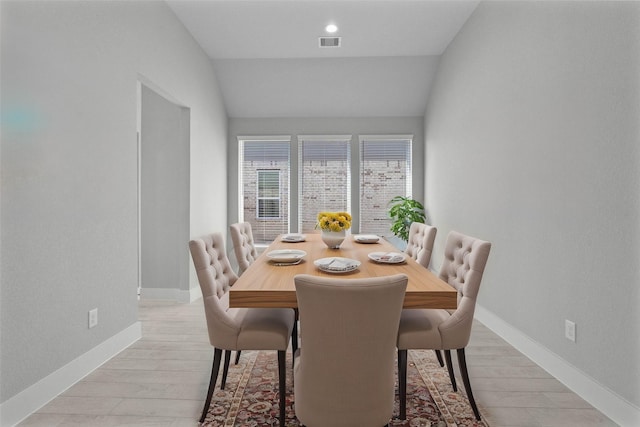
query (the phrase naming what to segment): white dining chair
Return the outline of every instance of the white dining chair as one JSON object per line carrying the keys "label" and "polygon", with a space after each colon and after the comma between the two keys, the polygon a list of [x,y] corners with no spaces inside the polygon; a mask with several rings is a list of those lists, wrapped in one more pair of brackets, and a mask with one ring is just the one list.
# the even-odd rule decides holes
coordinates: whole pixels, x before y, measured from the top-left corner
{"label": "white dining chair", "polygon": [[[258,258],[258,253],[256,248],[252,231],[252,225],[248,222],[230,224],[230,233],[235,257],[238,264],[238,274],[240,275]],[[236,352],[235,364],[238,365],[241,355],[241,351]]]}
{"label": "white dining chair", "polygon": [[466,391],[476,419],[480,420],[480,415],[472,392],[466,363],[465,348],[469,341],[477,296],[491,247],[491,243],[451,231],[448,235],[445,246],[444,258],[439,277],[458,291],[458,308],[453,311],[438,309],[415,309],[402,311],[397,337],[400,419],[406,419],[406,393],[407,349],[421,349],[444,350],[449,374],[454,391],[458,391],[451,359],[451,350],[456,350],[459,366]]}
{"label": "white dining chair", "polygon": [[238,264],[240,276],[257,258],[258,254],[254,241],[251,224],[248,222],[230,224],[230,233],[232,240],[234,252]]}
{"label": "white dining chair", "polygon": [[431,258],[436,235],[437,231],[436,227],[417,222],[413,222],[410,227],[408,237],[407,246],[404,252],[411,257],[424,267],[429,268]]}
{"label": "white dining chair", "polygon": [[[436,227],[417,222],[412,222],[408,234],[408,239],[405,253],[415,260],[425,268],[429,268],[433,250],[437,229]],[[438,350],[433,350],[441,367],[444,367],[444,361],[441,352]]]}
{"label": "white dining chair", "polygon": [[277,350],[278,355],[280,427],[285,425],[286,380],[285,353],[294,329],[295,315],[293,309],[277,308],[229,308],[229,290],[238,277],[233,271],[226,255],[222,233],[214,233],[189,241],[189,247],[202,292],[210,344],[214,347],[214,355],[209,386],[200,422],[204,421],[210,405],[220,366],[222,350],[225,350],[225,357],[221,389],[225,386],[231,351],[252,350]]}
{"label": "white dining chair", "polygon": [[294,367],[294,405],[297,418],[305,427],[380,427],[388,424],[392,416],[395,398],[395,347],[399,320],[408,279],[406,275],[399,275],[361,279],[330,278],[308,275],[298,275],[294,278],[298,302],[302,343],[300,350],[296,353]]}

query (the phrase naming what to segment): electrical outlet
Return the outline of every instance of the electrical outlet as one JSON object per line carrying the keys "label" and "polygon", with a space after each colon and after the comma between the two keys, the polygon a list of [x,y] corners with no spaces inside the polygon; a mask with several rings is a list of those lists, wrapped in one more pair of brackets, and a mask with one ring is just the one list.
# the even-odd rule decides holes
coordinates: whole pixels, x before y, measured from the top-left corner
{"label": "electrical outlet", "polygon": [[569,320],[565,320],[565,337],[569,340],[575,342],[576,342],[576,324],[573,322]]}
{"label": "electrical outlet", "polygon": [[98,310],[99,309],[95,308],[88,312],[88,327],[91,328],[97,326],[98,322]]}

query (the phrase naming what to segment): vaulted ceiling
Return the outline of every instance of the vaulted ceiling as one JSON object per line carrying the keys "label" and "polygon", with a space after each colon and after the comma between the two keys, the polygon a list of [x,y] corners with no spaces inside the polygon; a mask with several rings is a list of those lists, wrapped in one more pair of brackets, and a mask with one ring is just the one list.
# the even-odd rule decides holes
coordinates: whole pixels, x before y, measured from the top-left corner
{"label": "vaulted ceiling", "polygon": [[[387,0],[206,0],[167,0],[168,4],[212,60],[230,117],[367,117],[420,116],[424,114],[429,90],[440,56],[474,10],[479,1]],[[319,47],[320,36],[341,37],[341,47]],[[336,33],[328,34],[324,28],[332,22],[339,27]]]}

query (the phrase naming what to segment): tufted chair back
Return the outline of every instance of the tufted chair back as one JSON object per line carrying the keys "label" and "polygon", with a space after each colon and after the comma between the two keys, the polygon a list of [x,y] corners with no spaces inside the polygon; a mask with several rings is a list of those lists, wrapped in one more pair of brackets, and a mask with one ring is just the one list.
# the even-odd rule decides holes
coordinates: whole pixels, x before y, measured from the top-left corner
{"label": "tufted chair back", "polygon": [[253,262],[258,256],[254,243],[251,224],[247,222],[235,223],[230,226],[230,231],[234,249],[234,251],[239,267],[239,273],[242,274]]}
{"label": "tufted chair back", "polygon": [[238,277],[232,269],[226,255],[223,237],[221,233],[214,233],[189,241],[189,247],[202,293],[209,336],[211,345],[217,348],[234,348],[239,331],[238,321],[228,314],[229,307],[228,292],[230,287],[234,284]]}
{"label": "tufted chair back", "polygon": [[443,349],[455,349],[464,348],[469,341],[476,301],[482,277],[491,247],[491,243],[462,234],[452,230],[447,237],[444,253],[444,259],[440,272],[439,277],[455,288],[458,292],[458,308],[452,313],[450,317],[439,325]]}
{"label": "tufted chair back", "polygon": [[405,252],[425,268],[428,268],[430,262],[435,239],[437,230],[436,227],[417,222],[413,222],[410,227],[407,245]]}

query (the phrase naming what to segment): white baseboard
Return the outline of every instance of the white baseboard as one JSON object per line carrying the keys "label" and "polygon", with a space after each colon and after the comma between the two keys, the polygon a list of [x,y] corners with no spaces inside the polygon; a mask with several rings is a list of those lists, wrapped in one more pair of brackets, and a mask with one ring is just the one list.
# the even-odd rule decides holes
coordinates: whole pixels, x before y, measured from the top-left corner
{"label": "white baseboard", "polygon": [[141,322],[136,322],[129,327],[103,342],[41,380],[4,402],[0,406],[0,425],[6,427],[15,425],[43,406],[110,359],[141,338]]}
{"label": "white baseboard", "polygon": [[140,294],[141,299],[154,300],[174,301],[186,303],[190,303],[196,300],[202,296],[201,289],[198,287],[194,287],[187,291],[174,288],[175,289],[165,288],[146,288],[142,287]]}
{"label": "white baseboard", "polygon": [[532,339],[491,312],[478,305],[476,305],[475,318],[501,337],[512,346],[529,358],[598,410],[622,427],[635,427],[640,426],[640,409],[598,382],[545,347]]}

